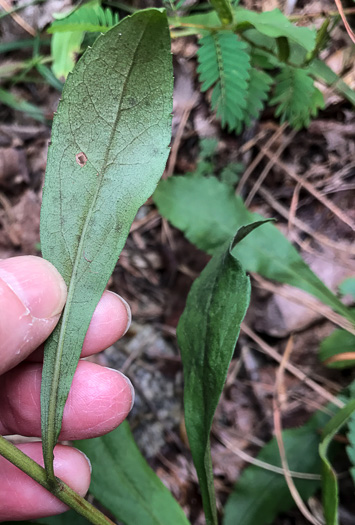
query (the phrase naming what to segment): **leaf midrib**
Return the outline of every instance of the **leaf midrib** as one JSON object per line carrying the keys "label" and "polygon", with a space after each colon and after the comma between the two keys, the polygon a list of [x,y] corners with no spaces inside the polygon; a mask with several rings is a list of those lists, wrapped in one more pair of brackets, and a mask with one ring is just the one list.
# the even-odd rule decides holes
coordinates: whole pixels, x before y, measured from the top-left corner
{"label": "leaf midrib", "polygon": [[77,274],[82,251],[89,225],[102,184],[107,166],[108,157],[112,143],[120,117],[120,111],[125,91],[130,75],[135,64],[135,57],[142,41],[147,27],[146,23],[133,55],[132,62],[125,80],[123,84],[122,95],[120,99],[115,120],[112,127],[104,158],[102,172],[97,185],[96,191],[85,220],[73,266],[72,274],[70,280],[66,305],[63,314],[56,354],[50,392],[48,412],[47,431],[46,439],[49,446],[49,453],[51,454],[60,430],[55,429],[57,416],[56,418],[57,401],[59,388],[59,382],[63,352],[66,336],[66,329],[71,309],[72,300],[75,292]]}

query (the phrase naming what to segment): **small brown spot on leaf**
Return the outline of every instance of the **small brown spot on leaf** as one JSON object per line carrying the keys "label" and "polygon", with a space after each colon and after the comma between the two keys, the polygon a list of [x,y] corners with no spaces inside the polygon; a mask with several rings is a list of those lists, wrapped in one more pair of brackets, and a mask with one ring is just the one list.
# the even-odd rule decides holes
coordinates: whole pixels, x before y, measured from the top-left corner
{"label": "small brown spot on leaf", "polygon": [[87,157],[83,152],[79,152],[81,153],[76,154],[76,160],[77,164],[81,167],[84,167],[86,165],[87,161]]}

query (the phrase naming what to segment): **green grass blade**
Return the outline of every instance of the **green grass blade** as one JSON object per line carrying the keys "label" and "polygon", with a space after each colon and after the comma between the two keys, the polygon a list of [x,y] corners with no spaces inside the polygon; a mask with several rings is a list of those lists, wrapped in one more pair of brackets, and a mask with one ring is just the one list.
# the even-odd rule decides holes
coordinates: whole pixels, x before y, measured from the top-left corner
{"label": "green grass blade", "polygon": [[46,119],[44,115],[40,109],[32,104],[19,97],[14,95],[10,92],[0,87],[0,103],[1,103],[10,107],[13,109],[26,113],[31,117],[43,123],[46,123]]}

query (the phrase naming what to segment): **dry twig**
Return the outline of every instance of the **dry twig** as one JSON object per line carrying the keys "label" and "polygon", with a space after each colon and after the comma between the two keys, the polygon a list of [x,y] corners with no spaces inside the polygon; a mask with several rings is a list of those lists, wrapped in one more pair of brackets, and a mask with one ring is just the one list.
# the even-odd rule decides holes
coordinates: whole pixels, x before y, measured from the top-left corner
{"label": "dry twig", "polygon": [[[291,220],[291,207],[289,211],[281,204],[277,201],[270,191],[263,187],[259,187],[258,191],[268,204],[283,217],[288,220],[290,226],[290,221],[300,230],[306,233],[313,238],[319,243],[330,248],[344,253],[348,255],[351,254],[355,255],[355,247],[334,241],[322,234],[314,231],[313,229],[300,219],[293,215]],[[296,188],[300,187],[298,184]]]}
{"label": "dry twig", "polygon": [[322,523],[315,518],[303,501],[294,483],[293,478],[288,463],[282,435],[282,431],[280,407],[280,402],[282,395],[284,371],[293,347],[292,337],[290,337],[276,375],[276,386],[273,399],[274,415],[274,420],[275,434],[279,449],[280,457],[284,472],[285,480],[292,496],[298,508],[305,518],[309,520],[314,525],[322,525]]}
{"label": "dry twig", "polygon": [[[218,440],[229,450],[235,454],[242,459],[242,460],[266,470],[273,472],[277,474],[284,475],[285,473],[284,469],[258,459],[250,455],[241,449],[234,443],[228,437],[225,432],[222,431],[217,434],[215,434]],[[304,473],[292,471],[291,472],[292,477],[300,479],[316,480],[320,480],[321,476],[317,474]]]}
{"label": "dry twig", "polygon": [[[285,365],[285,369],[306,384],[306,385],[325,399],[340,408],[342,408],[346,405],[339,399],[338,399],[321,386],[311,379],[303,372],[291,363],[287,362]],[[255,342],[259,345],[258,351],[261,351],[279,363],[281,363],[282,357],[281,355],[264,341],[244,322],[243,322],[241,326],[242,331]]]}
{"label": "dry twig", "polygon": [[[261,151],[259,153],[245,171],[238,184],[235,192],[240,195],[246,182],[249,177],[265,155],[265,153]],[[287,123],[285,123],[281,126],[280,126],[267,142],[265,146],[266,149],[270,148],[275,141],[280,137],[287,127]]]}
{"label": "dry twig", "polygon": [[[343,211],[326,197],[316,190],[312,184],[307,181],[297,174],[295,172],[292,168],[283,163],[281,160],[276,158],[274,163],[288,175],[303,187],[310,193],[320,202],[326,207],[344,223],[348,226],[354,231],[355,227],[354,223],[349,219]],[[273,159],[273,154],[268,150],[266,146],[259,145],[261,150],[268,158]]]}
{"label": "dry twig", "polygon": [[347,331],[355,335],[355,325],[339,314],[333,311],[330,307],[311,297],[307,297],[304,291],[292,287],[292,291],[274,284],[270,281],[267,281],[257,274],[253,273],[252,275],[255,280],[260,286],[262,288],[286,298],[291,301],[311,309]]}
{"label": "dry twig", "polygon": [[296,129],[291,131],[291,132],[284,140],[267,164],[263,170],[254,184],[245,201],[245,206],[249,207],[255,195],[258,191],[268,174],[274,165],[276,161],[281,155],[285,149],[293,140],[297,133]]}
{"label": "dry twig", "polygon": [[18,25],[19,25],[27,32],[32,36],[36,36],[36,32],[34,28],[27,23],[18,13],[12,12],[12,6],[6,1],[8,0],[0,0],[0,6],[5,10],[3,11],[9,12],[9,14]]}

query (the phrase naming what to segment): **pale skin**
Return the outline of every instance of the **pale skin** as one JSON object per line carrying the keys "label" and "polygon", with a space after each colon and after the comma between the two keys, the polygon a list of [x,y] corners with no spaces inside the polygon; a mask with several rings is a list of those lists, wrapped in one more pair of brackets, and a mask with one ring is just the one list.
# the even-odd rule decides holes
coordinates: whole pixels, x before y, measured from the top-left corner
{"label": "pale skin", "polygon": [[[18,434],[33,437],[40,437],[40,399],[41,363],[43,356],[43,343],[56,326],[65,303],[67,291],[63,279],[51,264],[37,257],[25,256],[0,261],[0,435]],[[64,412],[61,440],[85,439],[100,436],[114,429],[123,421],[130,411],[134,395],[130,381],[118,372],[86,361],[80,360]],[[0,521],[34,519],[64,512],[68,508],[0,455]],[[105,291],[96,309],[85,339],[81,356],[85,357],[100,352],[122,337],[130,323],[129,309],[116,294]],[[68,446],[56,445],[54,466],[55,474],[80,494],[85,496],[90,483],[90,466],[86,457],[76,449]],[[41,443],[33,440],[18,447],[43,466]]]}

